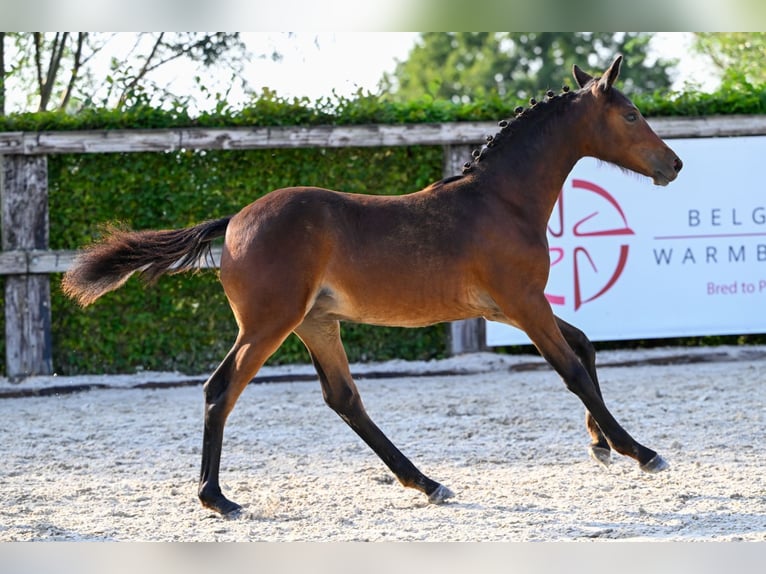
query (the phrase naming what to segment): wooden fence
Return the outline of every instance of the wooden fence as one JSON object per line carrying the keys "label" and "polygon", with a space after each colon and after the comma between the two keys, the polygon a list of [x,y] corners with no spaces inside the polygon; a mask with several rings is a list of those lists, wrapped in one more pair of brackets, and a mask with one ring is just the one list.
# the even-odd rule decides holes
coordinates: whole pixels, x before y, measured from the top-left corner
{"label": "wooden fence", "polygon": [[[461,122],[434,124],[207,129],[201,128],[143,130],[112,130],[61,132],[0,132],[0,198],[2,218],[2,251],[0,255],[0,274],[5,276],[5,319],[6,375],[12,380],[21,380],[29,375],[52,374],[52,349],[49,275],[66,271],[72,263],[74,251],[49,251],[47,155],[66,153],[165,152],[184,149],[233,150],[282,148],[438,145],[444,148],[443,170],[445,177],[459,172],[473,147],[484,141],[484,136],[498,130],[492,122]],[[655,118],[650,123],[662,138],[685,138],[766,135],[766,116],[717,116],[701,118]],[[484,347],[483,320],[456,321],[450,325],[449,352],[455,354],[479,350]]]}

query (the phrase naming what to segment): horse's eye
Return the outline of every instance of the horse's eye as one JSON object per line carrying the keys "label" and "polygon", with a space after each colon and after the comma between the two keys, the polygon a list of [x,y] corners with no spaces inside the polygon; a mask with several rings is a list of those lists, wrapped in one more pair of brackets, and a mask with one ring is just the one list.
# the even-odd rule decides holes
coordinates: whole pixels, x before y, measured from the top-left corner
{"label": "horse's eye", "polygon": [[626,121],[631,122],[635,122],[638,118],[638,114],[635,112],[630,112],[625,115],[625,117]]}

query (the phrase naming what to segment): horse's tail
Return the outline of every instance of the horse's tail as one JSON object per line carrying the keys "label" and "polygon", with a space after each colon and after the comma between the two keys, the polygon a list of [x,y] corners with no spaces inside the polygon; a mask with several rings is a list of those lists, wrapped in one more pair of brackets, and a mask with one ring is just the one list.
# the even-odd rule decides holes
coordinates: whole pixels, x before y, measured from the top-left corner
{"label": "horse's tail", "polygon": [[139,272],[149,283],[166,273],[177,273],[199,268],[201,259],[210,254],[211,241],[224,235],[231,217],[204,222],[189,228],[174,230],[161,230],[131,231],[110,227],[101,241],[83,250],[76,258],[73,265],[65,274],[62,281],[62,289],[65,294],[75,299],[83,306],[87,306],[103,295],[122,286],[134,272]]}

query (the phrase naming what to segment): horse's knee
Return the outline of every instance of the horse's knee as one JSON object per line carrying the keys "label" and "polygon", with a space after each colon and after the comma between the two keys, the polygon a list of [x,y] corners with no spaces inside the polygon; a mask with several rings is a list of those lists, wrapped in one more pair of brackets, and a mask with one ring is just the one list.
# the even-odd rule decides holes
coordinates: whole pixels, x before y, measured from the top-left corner
{"label": "horse's knee", "polygon": [[581,357],[589,362],[595,362],[596,351],[595,347],[590,339],[582,332],[579,342],[580,354]]}
{"label": "horse's knee", "polygon": [[567,343],[587,369],[595,364],[596,351],[594,345],[584,332],[576,327],[557,318],[560,329]]}
{"label": "horse's knee", "polygon": [[584,366],[575,361],[564,373],[561,373],[562,379],[567,389],[582,399],[591,394],[591,390],[594,390],[594,384]]}
{"label": "horse's knee", "polygon": [[596,350],[595,347],[589,338],[583,332],[579,330],[574,330],[573,334],[569,342],[571,347],[586,366],[595,363]]}

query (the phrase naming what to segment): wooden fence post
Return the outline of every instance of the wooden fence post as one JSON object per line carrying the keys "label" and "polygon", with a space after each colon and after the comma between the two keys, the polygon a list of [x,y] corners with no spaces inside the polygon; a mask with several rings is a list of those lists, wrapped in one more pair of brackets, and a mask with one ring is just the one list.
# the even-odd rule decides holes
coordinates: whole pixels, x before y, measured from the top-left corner
{"label": "wooden fence post", "polygon": [[[5,331],[6,373],[10,380],[19,380],[29,376],[52,374],[52,357],[50,283],[47,274],[21,274],[5,276]],[[0,197],[2,221],[2,250],[7,251],[48,250],[49,235],[47,156],[0,155]]]}
{"label": "wooden fence post", "polygon": [[[484,319],[478,318],[451,322],[449,326],[448,349],[450,356],[464,353],[479,352],[486,349],[486,328]],[[470,159],[472,150],[476,145],[464,145],[444,145],[443,177],[447,177],[461,173],[463,164]]]}

